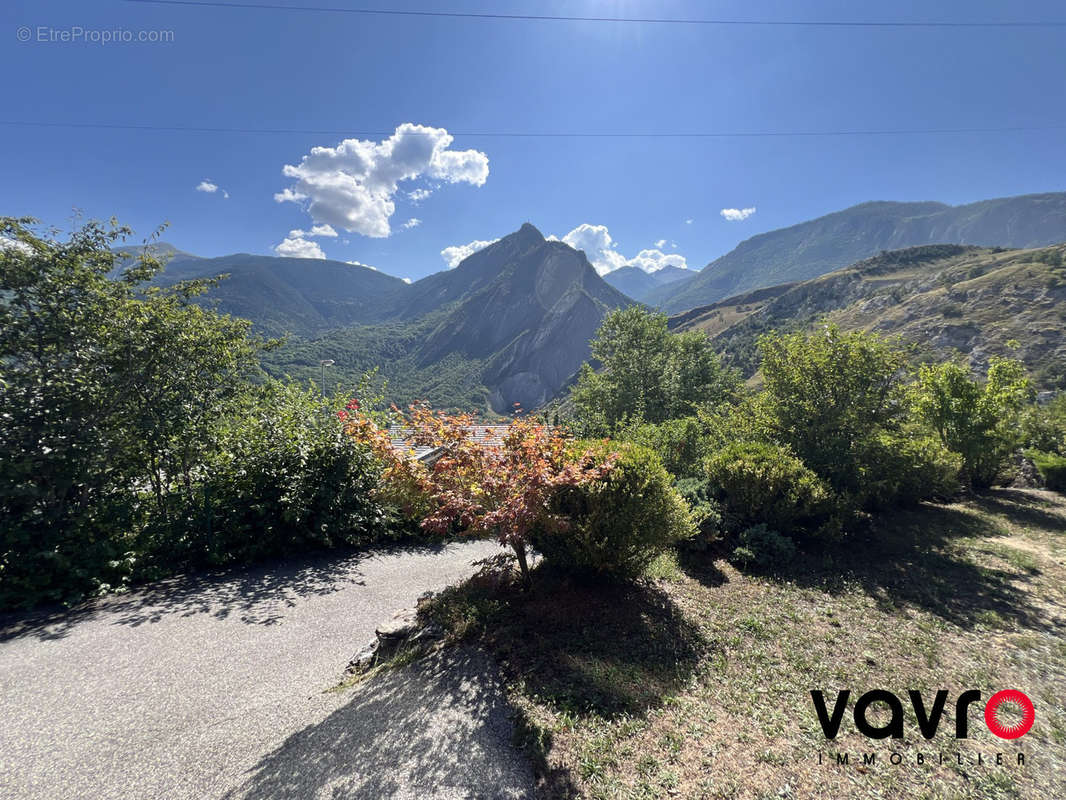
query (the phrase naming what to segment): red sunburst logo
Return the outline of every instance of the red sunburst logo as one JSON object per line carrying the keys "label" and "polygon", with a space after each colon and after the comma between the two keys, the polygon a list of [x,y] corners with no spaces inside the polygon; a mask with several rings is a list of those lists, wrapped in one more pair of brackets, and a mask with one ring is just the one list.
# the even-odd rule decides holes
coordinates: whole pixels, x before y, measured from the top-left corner
{"label": "red sunburst logo", "polygon": [[[1035,718],[1035,710],[1033,704],[1027,695],[1017,690],[1011,689],[997,692],[989,699],[985,709],[985,721],[990,731],[997,736],[1004,739],[1016,739],[1026,734],[1034,724]],[[1005,703],[1017,706],[1022,712],[1021,719],[1005,725],[998,716],[1001,706]]]}

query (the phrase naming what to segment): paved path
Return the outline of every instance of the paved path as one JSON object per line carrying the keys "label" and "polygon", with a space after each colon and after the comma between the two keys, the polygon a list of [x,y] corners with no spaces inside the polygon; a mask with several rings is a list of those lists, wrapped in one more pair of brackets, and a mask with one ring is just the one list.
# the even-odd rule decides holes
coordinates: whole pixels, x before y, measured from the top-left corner
{"label": "paved path", "polygon": [[532,781],[530,767],[511,747],[511,724],[491,664],[478,652],[458,649],[347,691],[332,691],[354,651],[372,638],[375,625],[428,589],[437,589],[473,571],[470,562],[496,553],[495,544],[480,542],[430,549],[409,549],[251,569],[220,578],[165,582],[140,593],[110,598],[56,618],[0,619],[0,798],[197,798],[486,798],[526,796]]}

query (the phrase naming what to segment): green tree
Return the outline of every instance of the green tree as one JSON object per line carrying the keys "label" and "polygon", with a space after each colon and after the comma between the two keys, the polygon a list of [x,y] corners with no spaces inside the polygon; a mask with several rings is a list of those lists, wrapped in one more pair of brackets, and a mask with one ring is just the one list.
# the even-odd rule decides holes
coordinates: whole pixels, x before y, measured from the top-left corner
{"label": "green tree", "polygon": [[762,404],[772,436],[788,446],[817,474],[826,479],[839,494],[861,497],[867,485],[864,455],[878,432],[897,428],[907,415],[904,394],[907,356],[899,345],[868,332],[841,332],[837,326],[828,323],[814,333],[768,334],[759,339],[765,387]]}
{"label": "green tree", "polygon": [[735,390],[739,380],[733,371],[723,368],[706,335],[698,331],[674,334],[669,331],[666,316],[637,306],[611,311],[603,321],[591,346],[592,358],[598,369],[587,363],[583,365],[572,396],[579,425],[588,433],[605,433],[628,421],[659,422],[691,415],[702,405],[719,403]]}
{"label": "green tree", "polygon": [[984,381],[976,380],[963,366],[951,362],[933,366],[922,366],[912,392],[912,398],[916,411],[937,433],[945,446],[962,457],[962,481],[978,489],[992,485],[1006,459],[1021,443],[1020,415],[1027,402],[1031,400],[1033,392],[1023,364],[1015,360],[993,357]]}
{"label": "green tree", "polygon": [[69,597],[121,579],[144,508],[139,498],[149,487],[164,514],[171,490],[190,494],[194,465],[210,439],[209,430],[225,403],[239,394],[263,344],[248,337],[248,323],[199,308],[191,301],[208,285],[203,282],[184,283],[165,290],[148,285],[161,266],[147,251],[123,270],[112,247],[130,232],[114,224],[89,223],[63,241],[36,233],[33,219],[0,218],[0,459],[0,514],[5,522],[0,542],[0,604]]}

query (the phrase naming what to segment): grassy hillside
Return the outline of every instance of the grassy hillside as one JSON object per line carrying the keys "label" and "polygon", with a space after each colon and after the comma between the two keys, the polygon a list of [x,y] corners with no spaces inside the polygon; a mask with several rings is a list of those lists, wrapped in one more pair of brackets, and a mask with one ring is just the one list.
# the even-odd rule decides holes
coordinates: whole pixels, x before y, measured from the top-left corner
{"label": "grassy hillside", "polygon": [[[291,338],[281,349],[264,354],[262,361],[267,372],[277,377],[288,376],[317,384],[323,379],[327,391],[354,394],[364,373],[377,368],[379,380],[386,382],[386,399],[402,406],[418,400],[424,400],[439,408],[482,412],[492,416],[489,394],[482,377],[484,362],[457,354],[449,354],[436,363],[419,364],[419,346],[446,315],[437,312],[414,322],[398,322],[367,326],[357,326],[336,330],[314,339]],[[321,360],[334,360],[334,364],[324,368],[319,365]]]}
{"label": "grassy hillside", "polygon": [[339,327],[382,320],[395,301],[408,287],[403,281],[371,268],[329,260],[273,257],[244,254],[237,254],[215,258],[195,258],[177,252],[168,262],[157,282],[165,284],[187,279],[228,275],[226,279],[204,296],[203,302],[235,316],[251,319],[260,333],[273,336],[285,334],[308,336]]}
{"label": "grassy hillside", "polygon": [[[1066,718],[1060,696],[1066,677],[1066,650],[1061,613],[1066,599],[1066,500],[1050,492],[1004,489],[951,505],[929,505],[885,515],[851,545],[800,557],[780,574],[761,576],[738,571],[714,549],[655,566],[654,579],[624,590],[538,576],[538,591],[513,590],[505,603],[493,582],[475,580],[432,601],[426,612],[447,626],[453,639],[478,642],[495,654],[505,670],[525,743],[536,759],[541,797],[638,798],[965,798],[1056,800],[1066,794]],[[902,740],[870,740],[856,732],[851,713],[859,693],[884,688],[907,700],[906,690],[948,690],[950,706],[934,739],[925,741],[908,713]],[[1032,699],[1037,712],[1035,727],[1020,741],[997,740],[984,725],[980,705],[970,709],[968,740],[953,739],[954,701],[963,690],[978,689],[984,700],[1003,688],[1019,688]],[[816,687],[828,693],[851,688],[852,696],[838,738],[828,742],[819,726],[809,692]],[[848,765],[836,765],[836,753],[849,754]],[[874,764],[862,764],[863,753],[876,755]]]}
{"label": "grassy hillside", "polygon": [[757,367],[756,340],[767,331],[806,329],[825,316],[847,329],[873,330],[886,335],[898,334],[918,348],[920,357],[943,359],[962,352],[973,366],[983,370],[991,355],[1011,355],[1025,361],[1040,388],[1066,388],[1066,245],[1032,250],[1007,250],[935,244],[886,253],[814,279],[753,291],[672,317],[670,326],[677,331],[697,329],[707,332],[727,359],[750,376]]}
{"label": "grassy hillside", "polygon": [[653,290],[643,300],[672,314],[715,302],[748,290],[816,277],[881,252],[925,244],[946,243],[1019,248],[1041,247],[1066,241],[1066,193],[1050,193],[995,199],[954,207],[932,202],[911,203],[883,202],[866,203],[793,226],[754,236],[710,264],[690,280]]}

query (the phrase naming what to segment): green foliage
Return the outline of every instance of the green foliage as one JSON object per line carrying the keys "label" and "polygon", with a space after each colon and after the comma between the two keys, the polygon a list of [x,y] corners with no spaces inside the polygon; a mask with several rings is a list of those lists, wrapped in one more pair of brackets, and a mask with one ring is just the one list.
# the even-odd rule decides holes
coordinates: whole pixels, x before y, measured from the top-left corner
{"label": "green foliage", "polygon": [[718,403],[730,396],[737,386],[737,375],[723,368],[706,335],[697,331],[676,335],[669,332],[665,315],[648,311],[639,305],[608,312],[591,344],[593,362],[599,365],[598,372],[587,362],[582,368],[572,396],[579,428],[590,434],[606,433],[631,420],[654,423],[690,415],[701,405]]}
{"label": "green foliage", "polygon": [[909,427],[901,431],[883,431],[873,436],[860,460],[864,472],[862,505],[869,509],[885,509],[895,506],[909,506],[928,499],[947,500],[960,490],[959,477],[962,466],[962,458],[949,450],[936,436],[920,429]]}
{"label": "green foliage", "polygon": [[710,457],[705,464],[707,480],[723,504],[725,525],[730,530],[737,531],[764,522],[775,529],[789,533],[800,530],[814,530],[824,526],[831,516],[833,496],[826,484],[787,449],[769,443],[739,442],[728,445]]}
{"label": "green foliage", "polygon": [[573,451],[584,452],[591,463],[597,463],[616,453],[618,458],[605,477],[580,485],[561,488],[552,501],[554,512],[570,520],[565,529],[537,531],[533,538],[534,547],[551,563],[564,568],[620,577],[637,577],[657,557],[678,542],[695,534],[695,526],[686,503],[672,486],[671,478],[653,451],[633,444],[601,442],[576,442]]}
{"label": "green foliage", "polygon": [[345,434],[338,402],[322,398],[316,390],[271,382],[250,392],[242,406],[221,427],[217,448],[206,460],[190,518],[180,520],[183,535],[167,548],[158,548],[163,558],[178,558],[185,563],[214,565],[247,561],[311,548],[366,544],[386,537],[388,514],[372,497],[382,467],[367,447]]}
{"label": "green foliage", "polygon": [[1066,455],[1066,393],[1061,393],[1046,406],[1031,406],[1023,412],[1021,423],[1021,439],[1024,447]]}
{"label": "green foliage", "polygon": [[191,495],[193,467],[211,445],[212,427],[220,411],[237,396],[264,343],[248,338],[248,323],[205,311],[191,302],[207,286],[205,282],[180,283],[165,290],[144,287],[161,266],[146,253],[117,280],[108,277],[116,263],[111,247],[129,231],[92,222],[63,242],[37,236],[30,220],[0,220],[0,236],[21,243],[0,248],[0,366],[0,514],[5,522],[0,548],[0,605],[64,599],[122,580],[129,572],[136,526],[148,511],[143,494],[147,488],[156,511],[165,511],[170,491]]}
{"label": "green foliage", "polygon": [[1057,453],[1034,450],[1028,450],[1025,455],[1032,461],[1048,489],[1059,492],[1066,493],[1066,457]]}
{"label": "green foliage", "polygon": [[965,368],[954,362],[922,367],[911,394],[915,412],[932,427],[946,446],[962,457],[962,480],[968,485],[979,488],[992,485],[1009,455],[1019,446],[1021,438],[1020,416],[1026,402],[1031,399],[1032,389],[1023,365],[1017,361],[993,357],[985,381],[981,382],[973,378]]}
{"label": "green foliage", "polygon": [[761,523],[743,530],[738,537],[738,545],[731,554],[730,560],[738,566],[763,570],[772,570],[789,564],[796,556],[796,547],[792,540]]}
{"label": "green foliage", "polygon": [[863,457],[870,451],[873,440],[884,430],[897,428],[906,415],[903,378],[907,365],[906,353],[896,344],[866,332],[843,333],[836,325],[826,325],[812,334],[767,334],[759,340],[765,384],[765,410],[774,438],[788,446],[802,461],[841,495],[861,498],[865,492]]}
{"label": "green foliage", "polygon": [[[734,401],[720,405],[712,409],[701,409],[698,418],[704,432],[708,447],[712,453],[734,442],[764,442],[773,439],[773,418],[769,415],[764,393],[743,395]],[[699,467],[702,473],[702,461]]]}
{"label": "green foliage", "polygon": [[722,522],[722,511],[720,503],[714,499],[713,488],[704,477],[679,479],[675,483],[675,488],[688,505],[694,522],[705,537],[713,537],[719,532]]}
{"label": "green foliage", "polygon": [[343,432],[335,407],[306,390],[272,384],[252,389],[250,381],[259,377],[257,355],[274,344],[249,337],[249,323],[207,310],[194,302],[211,282],[178,283],[161,289],[150,283],[160,268],[148,249],[118,270],[113,247],[128,231],[91,222],[63,242],[37,235],[30,220],[1,219],[0,236],[21,243],[0,248],[0,515],[0,607],[64,601],[193,566],[228,563],[301,547],[363,542],[384,532],[385,511],[369,499],[379,471],[374,458]]}
{"label": "green foliage", "polygon": [[[488,393],[483,380],[484,361],[456,352],[428,362],[420,356],[418,349],[447,317],[443,313],[435,312],[413,321],[354,326],[329,332],[313,339],[291,337],[279,348],[262,357],[264,370],[276,378],[290,378],[301,383],[324,381],[327,394],[341,386],[341,393],[351,390],[368,371],[378,369],[387,382],[386,399],[402,407],[417,401],[424,401],[437,408],[458,410],[489,409]],[[335,363],[323,370],[319,363],[331,359]]]}
{"label": "green foliage", "polygon": [[670,419],[657,424],[649,423],[632,423],[621,428],[616,434],[616,438],[646,447],[656,452],[669,472],[676,477],[692,477],[700,474],[702,461],[710,454],[709,440],[704,426],[697,417],[690,416],[677,419]]}

